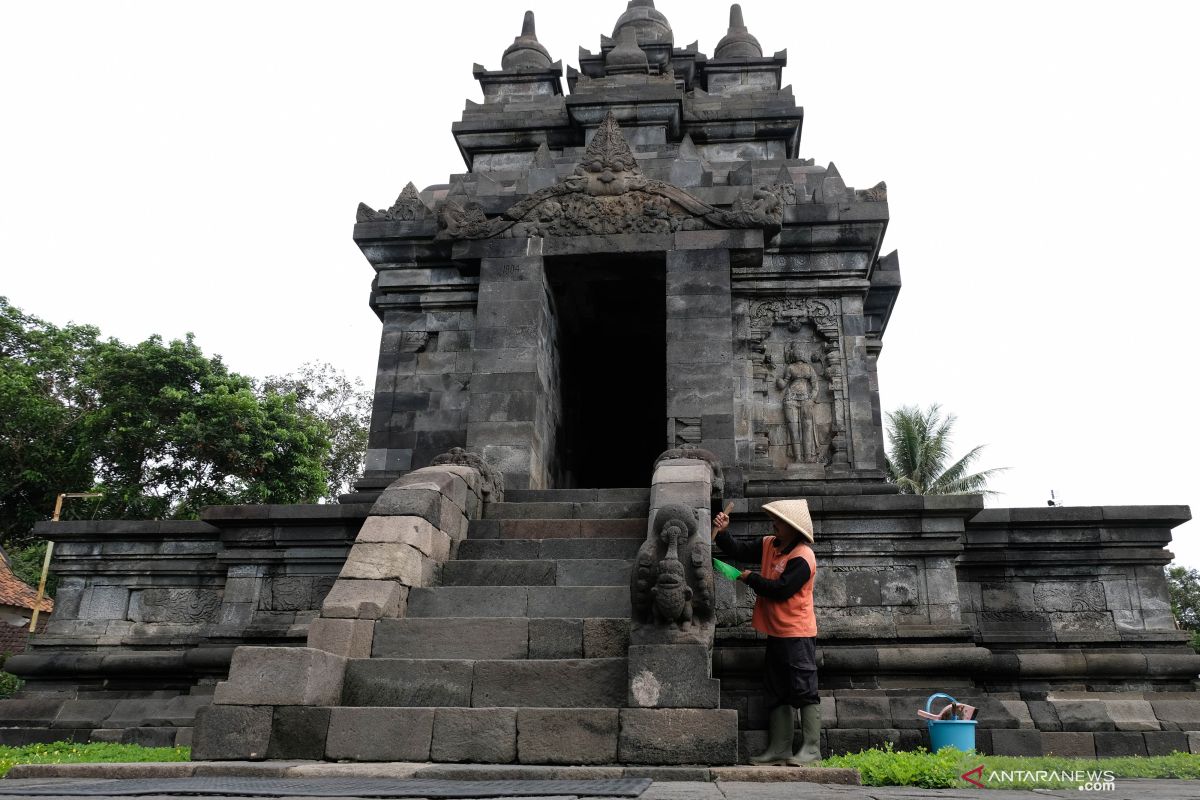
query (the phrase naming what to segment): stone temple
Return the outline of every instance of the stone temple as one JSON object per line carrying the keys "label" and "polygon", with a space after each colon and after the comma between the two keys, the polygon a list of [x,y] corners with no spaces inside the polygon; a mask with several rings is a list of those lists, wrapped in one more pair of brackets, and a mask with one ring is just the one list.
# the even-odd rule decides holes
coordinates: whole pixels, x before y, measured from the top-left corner
{"label": "stone temple", "polygon": [[758,695],[763,642],[747,625],[753,600],[746,586],[713,578],[709,538],[711,512],[732,501],[735,537],[756,538],[770,529],[761,505],[783,497],[808,497],[816,525],[818,623],[825,753],[928,743],[915,711],[932,691],[947,691],[979,708],[978,749],[991,754],[1157,754],[1200,744],[1200,699],[1194,691],[1200,661],[1172,619],[1163,573],[1171,529],[1191,516],[1186,506],[985,509],[977,496],[901,496],[885,481],[877,358],[900,287],[898,257],[882,250],[889,218],[886,187],[848,188],[836,168],[802,157],[802,111],[783,79],[786,51],[767,56],[736,5],[712,56],[677,44],[672,26],[651,0],[632,0],[607,37],[565,72],[537,40],[532,13],[494,70],[474,67],[483,93],[451,127],[466,169],[423,191],[409,184],[386,210],[360,206],[353,235],[374,272],[370,304],[383,323],[366,473],[339,505],[210,507],[197,522],[64,522],[37,529],[56,541],[57,607],[49,628],[7,666],[29,682],[17,698],[0,703],[0,743],[69,739],[193,744],[195,757],[568,764],[732,764],[763,746],[765,713]]}

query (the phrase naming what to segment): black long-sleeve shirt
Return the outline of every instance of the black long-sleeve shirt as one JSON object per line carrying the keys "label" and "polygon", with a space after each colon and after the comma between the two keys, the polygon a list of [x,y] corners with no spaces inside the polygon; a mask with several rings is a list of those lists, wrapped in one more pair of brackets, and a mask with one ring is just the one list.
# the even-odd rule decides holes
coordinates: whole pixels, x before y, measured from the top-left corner
{"label": "black long-sleeve shirt", "polygon": [[[802,558],[790,559],[779,579],[775,580],[769,579],[756,572],[751,572],[745,579],[746,584],[752,588],[757,595],[776,601],[786,600],[800,590],[809,579],[811,571],[806,560]],[[715,540],[725,554],[738,561],[761,564],[762,555],[761,542],[737,542],[726,530],[718,534]],[[789,552],[799,543],[798,539],[779,551],[783,553]]]}

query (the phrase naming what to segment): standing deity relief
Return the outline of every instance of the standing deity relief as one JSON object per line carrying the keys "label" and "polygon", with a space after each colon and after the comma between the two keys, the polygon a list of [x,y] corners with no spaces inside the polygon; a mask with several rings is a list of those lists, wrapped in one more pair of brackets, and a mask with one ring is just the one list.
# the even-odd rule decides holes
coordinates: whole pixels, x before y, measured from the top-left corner
{"label": "standing deity relief", "polygon": [[844,450],[845,374],[838,321],[839,313],[837,301],[811,298],[785,298],[756,303],[750,313],[751,333],[750,348],[756,398],[754,423],[756,458],[759,466],[780,469],[803,469],[822,468],[836,462],[839,450]]}

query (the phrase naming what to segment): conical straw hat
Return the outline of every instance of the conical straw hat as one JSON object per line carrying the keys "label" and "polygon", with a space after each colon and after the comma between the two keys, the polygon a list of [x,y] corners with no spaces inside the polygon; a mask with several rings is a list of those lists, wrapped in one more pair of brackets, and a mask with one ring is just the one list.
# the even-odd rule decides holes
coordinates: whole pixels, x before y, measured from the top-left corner
{"label": "conical straw hat", "polygon": [[813,526],[807,501],[803,499],[773,501],[763,506],[762,510],[796,529],[806,541],[810,543],[814,542]]}

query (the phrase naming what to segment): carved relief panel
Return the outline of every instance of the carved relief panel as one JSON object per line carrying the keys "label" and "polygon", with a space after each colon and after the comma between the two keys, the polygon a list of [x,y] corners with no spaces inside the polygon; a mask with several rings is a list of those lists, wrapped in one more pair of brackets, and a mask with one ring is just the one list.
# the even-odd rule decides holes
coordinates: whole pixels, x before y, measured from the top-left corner
{"label": "carved relief panel", "polygon": [[750,306],[748,351],[750,359],[753,449],[753,468],[776,469],[819,475],[830,469],[848,469],[846,426],[847,391],[845,358],[841,346],[839,302],[835,299],[787,298],[752,302]]}

